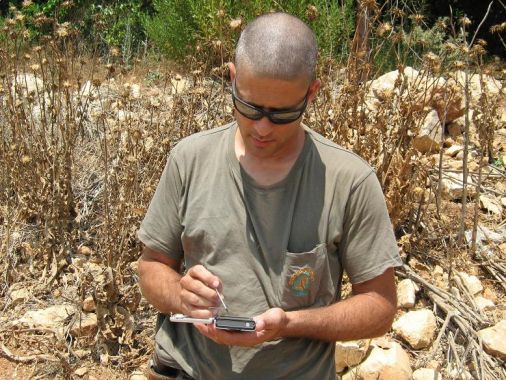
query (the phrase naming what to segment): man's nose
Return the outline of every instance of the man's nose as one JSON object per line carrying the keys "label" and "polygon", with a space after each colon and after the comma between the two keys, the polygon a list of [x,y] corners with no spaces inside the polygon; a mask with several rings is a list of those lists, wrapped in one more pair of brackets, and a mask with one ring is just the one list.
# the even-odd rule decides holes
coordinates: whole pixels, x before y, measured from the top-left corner
{"label": "man's nose", "polygon": [[260,136],[266,136],[270,134],[275,126],[274,127],[273,123],[265,116],[255,122],[254,126],[256,133]]}

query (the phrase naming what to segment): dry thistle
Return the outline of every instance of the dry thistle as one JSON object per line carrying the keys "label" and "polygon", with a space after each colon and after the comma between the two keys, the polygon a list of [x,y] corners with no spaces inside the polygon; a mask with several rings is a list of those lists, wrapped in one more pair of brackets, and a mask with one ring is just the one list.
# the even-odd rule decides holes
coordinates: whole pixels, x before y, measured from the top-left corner
{"label": "dry thistle", "polygon": [[242,24],[242,20],[239,16],[239,18],[233,19],[230,21],[229,25],[232,30],[236,30],[240,28]]}
{"label": "dry thistle", "polygon": [[419,25],[423,22],[424,18],[424,16],[420,14],[412,14],[414,15],[410,15],[410,17],[415,24]]}
{"label": "dry thistle", "polygon": [[59,25],[56,31],[56,35],[61,38],[63,38],[69,35],[69,24],[70,23],[66,22],[60,25]]}
{"label": "dry thistle", "polygon": [[308,5],[306,12],[306,17],[307,17],[309,21],[314,21],[319,15],[319,13],[317,7],[313,5]]}
{"label": "dry thistle", "polygon": [[224,9],[219,9],[216,14],[217,17],[220,18],[224,18],[226,14]]}
{"label": "dry thistle", "polygon": [[462,26],[468,26],[472,24],[472,22],[468,17],[464,16],[460,18],[459,22],[461,25]]}
{"label": "dry thistle", "polygon": [[392,25],[388,22],[384,22],[379,25],[377,29],[377,34],[381,37],[388,33],[392,30]]}
{"label": "dry thistle", "polygon": [[15,21],[20,22],[22,22],[25,18],[25,16],[23,14],[19,13],[18,12],[15,16]]}
{"label": "dry thistle", "polygon": [[118,47],[112,47],[110,50],[110,52],[111,56],[116,57],[120,55],[120,51]]}

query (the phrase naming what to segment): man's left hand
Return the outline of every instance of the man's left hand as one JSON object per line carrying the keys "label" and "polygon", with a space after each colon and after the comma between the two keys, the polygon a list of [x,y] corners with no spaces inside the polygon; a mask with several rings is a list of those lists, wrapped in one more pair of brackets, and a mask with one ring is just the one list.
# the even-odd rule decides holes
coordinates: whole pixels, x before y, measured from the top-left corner
{"label": "man's left hand", "polygon": [[244,332],[218,329],[213,325],[194,324],[200,333],[206,336],[219,344],[233,346],[252,347],[267,341],[281,337],[280,333],[287,323],[287,317],[285,311],[279,308],[273,308],[260,315],[253,318],[256,324],[256,330],[252,332]]}

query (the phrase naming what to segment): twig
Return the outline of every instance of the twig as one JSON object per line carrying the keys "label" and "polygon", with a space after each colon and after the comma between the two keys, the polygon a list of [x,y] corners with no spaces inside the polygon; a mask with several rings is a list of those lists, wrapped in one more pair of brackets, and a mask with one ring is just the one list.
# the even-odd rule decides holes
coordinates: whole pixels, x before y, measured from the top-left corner
{"label": "twig", "polygon": [[43,361],[60,362],[60,360],[49,355],[44,354],[36,355],[22,356],[13,354],[3,343],[0,346],[0,355],[10,361],[21,363],[41,362]]}

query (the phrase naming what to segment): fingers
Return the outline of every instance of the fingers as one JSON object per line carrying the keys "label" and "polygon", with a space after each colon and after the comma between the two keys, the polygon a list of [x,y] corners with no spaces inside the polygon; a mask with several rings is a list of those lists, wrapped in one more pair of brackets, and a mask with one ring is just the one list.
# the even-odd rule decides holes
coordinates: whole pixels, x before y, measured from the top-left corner
{"label": "fingers", "polygon": [[219,298],[216,293],[215,289],[220,288],[221,284],[219,278],[211,273],[200,264],[189,269],[187,273],[180,279],[181,291],[180,295],[181,301],[182,312],[187,315],[198,318],[207,318],[213,316],[216,312],[220,302]]}

